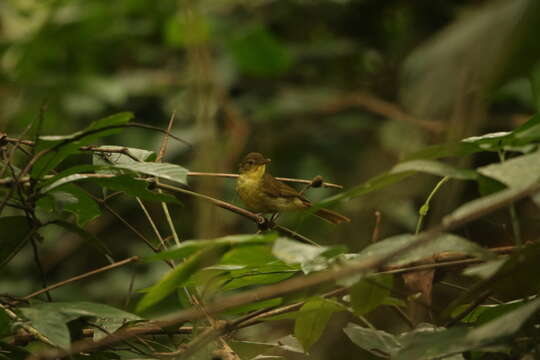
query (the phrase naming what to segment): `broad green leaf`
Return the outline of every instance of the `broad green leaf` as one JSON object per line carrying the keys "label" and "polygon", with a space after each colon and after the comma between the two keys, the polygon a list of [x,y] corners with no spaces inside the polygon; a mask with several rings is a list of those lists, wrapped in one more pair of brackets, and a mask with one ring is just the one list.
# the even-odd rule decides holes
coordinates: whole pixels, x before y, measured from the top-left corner
{"label": "broad green leaf", "polygon": [[471,330],[467,337],[468,340],[473,343],[480,344],[490,343],[496,339],[514,335],[525,323],[530,318],[540,309],[540,297],[530,302],[504,314],[482,325]]}
{"label": "broad green leaf", "polygon": [[493,164],[478,168],[478,172],[485,176],[495,179],[508,186],[509,187],[525,187],[537,182],[540,178],[540,150],[534,153],[520,156],[507,160],[501,163]]}
{"label": "broad green leaf", "polygon": [[375,309],[384,302],[385,298],[389,296],[393,285],[393,279],[392,275],[377,275],[364,278],[359,281],[350,288],[349,292],[351,300],[351,304],[355,314],[361,316]]}
{"label": "broad green leaf", "polygon": [[165,193],[160,193],[152,191],[148,188],[150,184],[146,181],[134,179],[132,176],[126,175],[122,175],[109,178],[105,178],[101,179],[97,178],[90,178],[89,180],[105,188],[111,189],[111,190],[124,192],[125,194],[145,200],[159,202],[165,202],[169,203],[180,204],[180,201],[173,196]]}
{"label": "broad green leaf", "polygon": [[76,217],[78,225],[82,227],[92,220],[100,216],[101,214],[100,208],[93,198],[80,188],[72,184],[64,184],[64,185],[56,188],[52,191],[48,192],[46,196],[39,199],[37,205],[46,211],[55,211],[60,213],[64,211],[68,211],[74,214]]}
{"label": "broad green leaf", "polygon": [[99,138],[113,134],[118,133],[123,129],[120,127],[130,121],[134,116],[130,113],[119,113],[96,121],[84,130],[65,136],[43,136],[39,138],[35,148],[36,153],[49,149],[53,149],[36,161],[32,168],[30,174],[33,179],[44,175],[63,161],[68,156],[79,152],[79,147],[93,143]]}
{"label": "broad green leaf", "polygon": [[313,245],[305,244],[285,238],[278,238],[275,242],[272,251],[273,255],[287,264],[300,264],[312,260],[326,251],[329,248],[323,247],[318,247]]}
{"label": "broad green leaf", "polygon": [[71,340],[67,323],[71,321],[82,317],[87,318],[110,318],[132,320],[136,320],[140,319],[138,316],[112,307],[104,304],[85,302],[55,302],[40,304],[25,308],[20,309],[23,315],[30,321],[31,325],[55,344],[65,349],[69,348]]}
{"label": "broad green leaf", "polygon": [[271,244],[277,237],[277,233],[269,233],[267,234],[251,234],[233,235],[215,239],[207,240],[192,240],[184,241],[178,246],[172,248],[166,251],[163,251],[158,254],[147,257],[142,260],[150,262],[155,261],[161,261],[166,259],[177,260],[182,260],[202,249],[215,244],[228,244],[232,247],[238,246],[244,244],[248,245],[265,244]]}
{"label": "broad green leaf", "polygon": [[[497,318],[524,305],[525,301],[521,299],[507,302],[502,304],[483,304],[478,306],[464,317],[461,321],[465,323],[476,325],[476,326],[484,324]],[[465,304],[456,309],[453,315],[458,316],[464,311],[470,309],[470,304]]]}
{"label": "broad green leaf", "polygon": [[[220,262],[221,265],[241,265],[243,269],[247,266],[259,266],[271,263],[278,263],[282,264],[282,262],[277,260],[275,256],[272,253],[271,243],[267,242],[263,243],[251,241],[242,243],[240,244],[246,246],[236,246],[224,255]],[[234,271],[238,269],[230,269]]]}
{"label": "broad green leaf", "polygon": [[484,196],[466,203],[462,205],[444,218],[442,222],[451,222],[469,218],[471,216],[491,210],[495,206],[502,202],[515,198],[516,195],[522,192],[525,189],[521,187],[513,187],[502,190],[490,195]]}
{"label": "broad green leaf", "polygon": [[320,337],[322,335],[325,328],[333,313],[339,311],[343,311],[343,306],[334,301],[322,298],[314,298],[305,302],[305,303],[301,308],[295,322],[294,331],[295,337],[299,340],[303,347],[305,352],[308,352],[311,347]]}
{"label": "broad green leaf", "polygon": [[386,173],[376,176],[357,186],[328,198],[316,205],[322,207],[345,199],[349,199],[361,196],[374,191],[387,187],[415,174],[414,170],[405,172],[397,173]]}
{"label": "broad green leaf", "polygon": [[136,312],[141,313],[160,302],[175,291],[179,287],[185,284],[194,273],[203,268],[218,261],[224,253],[230,249],[230,242],[219,242],[206,247],[193,254],[182,263],[173,269],[154,285],[150,288],[137,305]]}
{"label": "broad green leaf", "polygon": [[455,142],[430,146],[408,155],[403,159],[406,161],[423,159],[427,160],[431,160],[450,157],[460,157],[476,153],[482,151],[479,147],[472,143],[463,142],[459,141],[460,142]]}
{"label": "broad green leaf", "polygon": [[443,163],[429,160],[412,160],[403,163],[399,163],[386,173],[376,176],[361,184],[327,199],[317,205],[322,207],[327,204],[333,203],[344,199],[348,199],[364,195],[373,191],[381,189],[403,180],[417,173],[425,173],[438,176],[447,176],[458,179],[467,180],[473,180],[477,178],[477,174],[472,170],[456,168]]}
{"label": "broad green leaf", "polygon": [[237,270],[230,271],[229,276],[230,277],[221,287],[222,290],[231,290],[249,286],[255,286],[275,283],[289,278],[295,274],[298,273],[299,269],[279,262],[256,266],[252,266]]}
{"label": "broad green leaf", "polygon": [[[402,265],[421,260],[443,252],[456,252],[476,257],[482,259],[491,259],[495,255],[476,244],[458,236],[451,234],[443,234],[424,244],[395,257],[389,264],[394,265]],[[404,249],[410,244],[416,241],[419,235],[403,234],[388,238],[368,246],[359,253],[357,259],[370,259],[383,257],[400,249]]]}
{"label": "broad green leaf", "polygon": [[292,64],[292,60],[287,50],[267,29],[260,25],[256,25],[249,28],[245,28],[240,31],[230,44],[233,57],[241,70],[248,74],[258,76],[274,76],[279,75],[286,71]]}
{"label": "broad green leaf", "polygon": [[34,305],[30,308],[23,308],[24,310],[31,309],[43,312],[43,313],[52,312],[56,312],[61,313],[71,320],[83,317],[90,317],[116,319],[137,320],[141,319],[138,315],[116,308],[106,304],[81,301],[76,302],[59,302],[43,303]]}
{"label": "broad green leaf", "polygon": [[456,327],[448,329],[440,328],[431,328],[425,327],[423,328],[418,328],[409,333],[402,334],[397,340],[402,346],[392,358],[394,360],[422,360],[441,359],[460,360],[464,359],[461,353],[474,348],[467,340],[468,329],[461,327]]}
{"label": "broad green leaf", "polygon": [[353,323],[349,323],[343,330],[350,340],[358,346],[376,356],[387,358],[393,357],[402,347],[396,336],[393,335],[381,330],[371,329],[362,327]]}
{"label": "broad green leaf", "polygon": [[187,185],[187,178],[188,170],[176,164],[148,162],[142,163],[132,162],[134,163],[129,163],[119,164],[113,165],[112,168],[115,168],[127,170],[157,177],[175,182],[183,185]]}
{"label": "broad green leaf", "polygon": [[161,202],[180,203],[175,197],[167,194],[155,192],[148,189],[149,183],[143,180],[136,179],[129,175],[121,175],[116,171],[111,173],[118,175],[107,178],[96,177],[95,173],[73,173],[77,170],[95,170],[101,173],[107,173],[111,166],[104,166],[88,165],[86,166],[77,166],[69,169],[55,176],[52,181],[48,181],[46,185],[42,187],[41,192],[46,193],[57,190],[58,188],[70,183],[78,181],[86,181],[91,182],[112,190],[124,192],[129,195],[138,197],[145,200]]}
{"label": "broad green leaf", "polygon": [[400,163],[393,167],[390,173],[399,173],[411,171],[426,173],[443,177],[447,176],[452,178],[464,180],[474,180],[478,177],[475,171],[467,169],[459,169],[441,162],[439,162],[428,160],[412,160],[410,161]]}
{"label": "broad green leaf", "polygon": [[424,360],[441,358],[462,353],[462,352],[480,348],[484,346],[497,344],[501,340],[514,336],[532,316],[540,310],[540,297],[532,301],[506,313],[496,318],[470,330],[464,327],[456,327],[449,329],[437,329],[429,331],[418,331],[400,336],[399,341],[404,345],[403,349],[399,351],[395,359],[400,360]]}
{"label": "broad green leaf", "polygon": [[26,244],[31,239],[29,237],[31,230],[28,219],[23,216],[6,216],[4,217],[0,217],[0,232],[2,234],[2,241],[0,241],[0,269],[10,261]]}

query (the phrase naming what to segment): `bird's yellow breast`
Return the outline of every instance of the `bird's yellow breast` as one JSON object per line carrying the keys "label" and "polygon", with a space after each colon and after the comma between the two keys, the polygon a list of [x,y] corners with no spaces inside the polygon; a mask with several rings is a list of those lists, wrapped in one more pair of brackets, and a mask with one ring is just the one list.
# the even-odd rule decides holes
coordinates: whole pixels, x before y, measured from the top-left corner
{"label": "bird's yellow breast", "polygon": [[272,210],[267,208],[266,203],[266,197],[262,191],[262,183],[266,168],[265,164],[254,168],[239,175],[236,185],[236,189],[240,197],[247,207],[256,212],[269,212]]}

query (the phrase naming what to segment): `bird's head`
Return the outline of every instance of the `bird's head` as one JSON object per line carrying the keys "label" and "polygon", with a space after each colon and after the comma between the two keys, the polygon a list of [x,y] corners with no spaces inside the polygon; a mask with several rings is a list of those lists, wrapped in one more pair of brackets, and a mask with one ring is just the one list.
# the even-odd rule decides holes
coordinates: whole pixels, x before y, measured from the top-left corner
{"label": "bird's head", "polygon": [[265,158],[262,154],[253,152],[248,154],[247,154],[240,164],[239,169],[240,174],[245,174],[254,175],[256,174],[260,176],[264,175],[266,169],[266,165],[272,161],[269,159]]}

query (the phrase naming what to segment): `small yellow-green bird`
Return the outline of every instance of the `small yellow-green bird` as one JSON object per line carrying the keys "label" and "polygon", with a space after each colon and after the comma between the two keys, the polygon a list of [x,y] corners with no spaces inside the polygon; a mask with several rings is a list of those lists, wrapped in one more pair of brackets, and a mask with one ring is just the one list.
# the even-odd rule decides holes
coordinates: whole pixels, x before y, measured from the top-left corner
{"label": "small yellow-green bird", "polygon": [[[260,153],[252,152],[247,155],[239,165],[239,177],[237,178],[236,189],[240,197],[247,207],[251,210],[258,213],[274,213],[294,210],[307,209],[311,207],[312,203],[293,188],[280,181],[276,180],[267,170],[267,165],[271,162]],[[315,211],[314,214],[328,222],[334,224],[338,224],[344,222],[350,222],[349,218],[336,212],[323,208]]]}

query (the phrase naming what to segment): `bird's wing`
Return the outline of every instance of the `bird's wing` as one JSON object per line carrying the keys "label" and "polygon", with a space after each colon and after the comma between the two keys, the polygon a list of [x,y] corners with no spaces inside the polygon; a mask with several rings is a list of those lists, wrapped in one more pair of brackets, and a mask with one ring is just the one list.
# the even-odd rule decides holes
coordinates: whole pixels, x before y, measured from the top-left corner
{"label": "bird's wing", "polygon": [[292,198],[296,197],[306,201],[308,200],[300,195],[300,193],[293,188],[282,182],[277,180],[270,175],[265,173],[265,178],[263,184],[263,192],[269,196],[275,198],[277,197]]}

